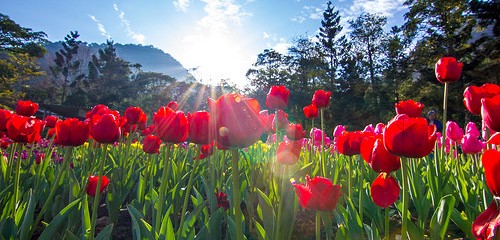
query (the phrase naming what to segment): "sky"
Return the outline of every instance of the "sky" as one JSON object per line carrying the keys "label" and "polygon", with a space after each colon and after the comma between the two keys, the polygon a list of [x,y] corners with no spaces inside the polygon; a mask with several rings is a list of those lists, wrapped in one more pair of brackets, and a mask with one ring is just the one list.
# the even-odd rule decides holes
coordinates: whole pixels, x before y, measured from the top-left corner
{"label": "sky", "polygon": [[[130,43],[154,46],[173,56],[199,80],[206,83],[219,82],[222,78],[241,87],[247,83],[245,74],[256,60],[258,54],[271,47],[284,54],[298,37],[311,37],[316,35],[321,24],[322,14],[326,8],[326,0],[124,0],[120,1],[92,0],[83,1],[71,0],[64,1],[48,0],[19,0],[2,2],[0,13],[7,15],[22,26],[45,32],[49,41],[61,41],[71,31],[78,30],[81,41],[103,43],[108,39],[124,44]],[[403,15],[407,10],[402,4],[405,0],[332,0],[333,5],[340,13],[344,30],[348,32],[348,20],[354,19],[363,12],[379,13],[388,17],[387,29],[395,25],[402,25]]]}

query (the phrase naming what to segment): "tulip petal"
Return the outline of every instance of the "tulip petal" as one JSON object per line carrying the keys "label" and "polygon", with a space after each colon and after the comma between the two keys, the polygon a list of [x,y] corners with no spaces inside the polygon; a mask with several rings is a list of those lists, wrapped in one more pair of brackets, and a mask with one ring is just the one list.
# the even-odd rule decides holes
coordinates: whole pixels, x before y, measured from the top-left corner
{"label": "tulip petal", "polygon": [[400,188],[396,180],[390,175],[386,173],[380,173],[378,177],[374,181],[371,186],[371,195],[374,203],[383,208],[386,208],[394,203],[399,197],[400,192]]}

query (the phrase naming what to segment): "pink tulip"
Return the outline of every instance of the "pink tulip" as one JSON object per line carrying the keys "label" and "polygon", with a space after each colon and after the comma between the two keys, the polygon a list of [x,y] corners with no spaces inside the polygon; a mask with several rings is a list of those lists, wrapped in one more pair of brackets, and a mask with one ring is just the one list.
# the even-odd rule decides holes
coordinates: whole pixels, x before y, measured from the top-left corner
{"label": "pink tulip", "polygon": [[470,134],[465,134],[462,140],[462,149],[463,153],[468,154],[475,154],[479,153],[484,149],[486,148],[486,143],[478,139],[477,136],[474,136]]}
{"label": "pink tulip", "polygon": [[346,131],[346,127],[342,125],[337,125],[334,130],[333,133],[333,137],[337,137],[342,134],[342,132]]}
{"label": "pink tulip", "polygon": [[379,123],[375,126],[374,133],[375,135],[379,135],[383,134],[384,128],[385,128],[385,124],[383,123]]}
{"label": "pink tulip", "polygon": [[466,125],[466,129],[465,133],[468,134],[470,134],[472,136],[476,136],[476,137],[480,136],[480,133],[475,123],[474,122],[470,122]]}
{"label": "pink tulip", "polygon": [[461,141],[461,140],[463,136],[463,130],[456,122],[452,121],[448,121],[446,124],[446,132],[447,138],[451,139],[453,141],[457,142]]}
{"label": "pink tulip", "polygon": [[374,133],[374,128],[372,124],[370,124],[366,126],[362,132],[369,133]]}

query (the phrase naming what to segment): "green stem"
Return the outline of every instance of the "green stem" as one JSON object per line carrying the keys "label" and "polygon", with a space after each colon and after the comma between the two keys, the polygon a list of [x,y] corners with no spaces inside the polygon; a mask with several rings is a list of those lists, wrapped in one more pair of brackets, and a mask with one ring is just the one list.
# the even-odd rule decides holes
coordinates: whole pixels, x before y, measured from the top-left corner
{"label": "green stem", "polygon": [[108,150],[108,144],[105,144],[101,147],[105,148],[103,150],[104,153],[102,157],[103,158],[100,162],[99,160],[98,175],[98,180],[96,188],[96,192],[94,198],[93,204],[92,206],[91,225],[89,237],[90,240],[94,239],[95,228],[97,219],[97,212],[99,205],[101,192],[100,191],[102,183],[102,178],[104,170],[104,162],[106,161]]}
{"label": "green stem", "polygon": [[[314,146],[315,137],[314,130],[312,136],[312,141],[310,145],[310,151],[309,162],[313,162],[313,158]],[[314,117],[312,120],[311,130],[315,129],[314,128]]]}
{"label": "green stem", "polygon": [[278,208],[277,219],[277,230],[276,230],[274,239],[282,239],[284,238],[280,235],[282,220],[281,222],[283,213],[282,215],[285,200],[286,190],[287,174],[288,176],[287,167],[288,166],[285,165],[281,166],[282,170],[280,192],[280,199]]}
{"label": "green stem", "polygon": [[58,173],[54,181],[50,191],[49,195],[44,204],[37,217],[33,223],[33,228],[31,234],[31,237],[34,232],[34,231],[44,214],[47,209],[52,202],[52,198],[53,198],[59,185],[60,179],[64,172],[66,172],[70,162],[70,157],[73,149],[72,145],[66,150],[63,162],[63,166]]}
{"label": "green stem", "polygon": [[362,158],[361,160],[358,154],[358,158],[357,161],[360,165],[360,181],[361,185],[359,191],[359,214],[361,221],[362,223],[363,221],[363,202],[364,184],[364,169],[365,171],[364,165],[364,161]]}
{"label": "green stem", "polygon": [[[184,219],[185,219],[187,207],[191,189],[193,184],[194,175],[196,174],[196,170],[198,165],[201,160],[194,160],[193,168],[192,169],[189,178],[187,187],[185,191],[185,193],[181,214],[181,219],[179,224],[179,228],[177,234],[177,239],[180,239],[181,234],[182,234]],[[198,157],[200,153],[201,146],[198,146],[198,148],[197,152],[195,156]]]}
{"label": "green stem", "polygon": [[389,208],[387,208],[389,207],[385,208],[385,226],[384,230],[385,238],[383,239],[388,240],[390,239],[389,224],[390,224],[389,219]]}
{"label": "green stem", "polygon": [[407,163],[408,159],[404,158],[401,158],[401,162],[402,180],[401,178],[402,184],[402,194],[403,194],[402,198],[403,202],[402,209],[402,226],[401,230],[402,240],[404,240],[408,239],[407,230],[407,222],[409,217],[408,213],[409,205],[409,189],[410,191],[408,184],[408,169]]}
{"label": "green stem", "polygon": [[19,195],[19,184],[20,178],[21,164],[22,158],[21,160],[22,148],[23,150],[22,145],[21,148],[19,150],[17,159],[14,161],[16,161],[16,165],[14,179],[14,200],[12,204],[12,218],[15,219],[16,213],[16,206],[18,201]]}
{"label": "green stem", "polygon": [[348,173],[348,196],[350,200],[351,198],[351,193],[352,189],[351,184],[351,178],[352,164],[351,166],[352,157],[350,156],[347,157],[348,167],[347,169]]}
{"label": "green stem", "polygon": [[325,147],[324,142],[325,139],[324,134],[324,121],[323,114],[324,110],[322,107],[320,110],[321,132],[321,161],[322,171],[323,177],[327,178],[326,171],[326,161],[324,152]]}
{"label": "green stem", "polygon": [[155,221],[155,226],[154,231],[159,232],[160,231],[161,221],[163,214],[163,206],[165,202],[165,198],[167,185],[170,172],[170,158],[171,144],[167,142],[166,148],[166,152],[164,158],[162,178],[160,184],[160,186],[158,204]]}
{"label": "green stem", "polygon": [[241,201],[240,196],[239,170],[238,164],[239,162],[239,154],[237,149],[231,149],[232,155],[232,170],[233,192],[233,204],[236,228],[236,239],[238,240],[242,240],[244,239],[242,227],[242,214],[240,206]]}
{"label": "green stem", "polygon": [[443,123],[442,136],[442,151],[443,155],[445,155],[446,137],[446,130],[447,112],[447,103],[448,87],[448,83],[445,82],[444,84],[444,88],[443,107],[443,120],[442,125]]}
{"label": "green stem", "polygon": [[320,212],[318,211],[316,211],[315,228],[316,236],[316,240],[320,240],[321,238],[321,221]]}

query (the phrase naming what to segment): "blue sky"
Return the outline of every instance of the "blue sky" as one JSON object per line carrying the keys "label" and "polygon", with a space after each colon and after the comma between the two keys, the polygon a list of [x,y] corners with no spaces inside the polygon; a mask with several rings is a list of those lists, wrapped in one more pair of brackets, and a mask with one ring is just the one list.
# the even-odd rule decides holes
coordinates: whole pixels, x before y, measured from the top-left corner
{"label": "blue sky", "polygon": [[[144,0],[105,1],[99,0],[77,1],[73,0],[61,1],[19,0],[21,1],[4,1],[0,12],[9,16],[22,26],[45,32],[51,41],[60,41],[71,31],[78,30],[81,41],[103,43],[107,39],[111,39],[118,43],[132,43],[155,46],[170,54],[188,68],[198,68],[193,73],[198,79],[207,82],[229,79],[241,87],[246,83],[245,73],[255,61],[258,54],[267,48],[274,48],[284,53],[297,36],[313,36],[317,33],[327,1],[323,0]],[[388,17],[388,27],[402,24],[403,14],[408,10],[401,5],[404,0],[336,0],[332,3],[340,12],[346,31],[348,20],[354,18],[363,12],[380,13]]]}

